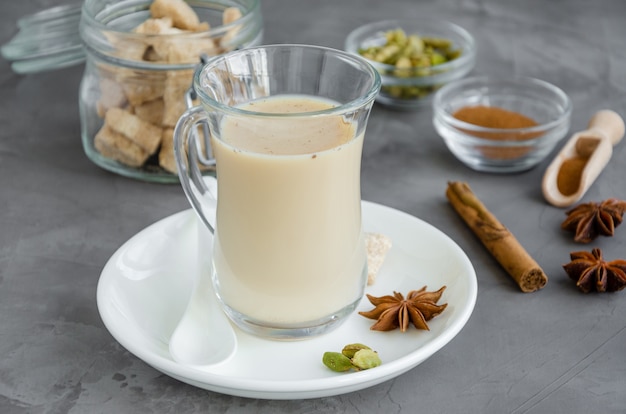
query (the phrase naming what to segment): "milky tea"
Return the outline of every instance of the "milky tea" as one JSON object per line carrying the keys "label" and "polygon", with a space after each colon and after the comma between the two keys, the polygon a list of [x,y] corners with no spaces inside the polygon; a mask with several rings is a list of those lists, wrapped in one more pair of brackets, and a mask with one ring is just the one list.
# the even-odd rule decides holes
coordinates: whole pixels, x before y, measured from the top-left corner
{"label": "milky tea", "polygon": [[[355,136],[357,126],[340,115],[307,116],[273,118],[248,116],[226,116],[212,141],[213,153],[217,162],[218,190],[217,213],[213,257],[214,278],[217,293],[229,313],[245,315],[249,323],[271,326],[296,326],[323,319],[359,300],[362,294],[367,273],[360,204],[360,168],[363,134]],[[332,102],[305,95],[280,95],[249,102],[238,107],[248,111],[285,114],[326,110],[335,106]]]}
{"label": "milky tea", "polygon": [[[360,56],[322,46],[279,44],[240,49],[208,60],[194,74],[193,89],[201,105],[190,108],[179,119],[174,134],[174,149],[181,185],[189,201],[204,225],[198,232],[207,236],[199,241],[198,258],[204,271],[210,265],[216,295],[207,295],[207,300],[218,300],[222,309],[236,326],[249,333],[271,339],[301,339],[327,333],[341,325],[355,310],[363,295],[367,277],[367,263],[361,219],[360,172],[364,134],[371,108],[381,86],[379,73]],[[202,178],[196,133],[202,123],[209,129],[211,140],[210,149],[216,163],[217,195]]]}

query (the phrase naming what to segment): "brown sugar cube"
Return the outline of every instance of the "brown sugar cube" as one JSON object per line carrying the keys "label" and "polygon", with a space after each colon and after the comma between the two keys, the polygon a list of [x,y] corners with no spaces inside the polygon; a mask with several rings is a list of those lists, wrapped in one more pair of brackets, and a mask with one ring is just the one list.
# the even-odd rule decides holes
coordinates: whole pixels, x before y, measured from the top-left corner
{"label": "brown sugar cube", "polygon": [[159,165],[164,169],[174,174],[177,174],[177,167],[174,154],[173,136],[174,132],[174,128],[164,128],[162,135],[161,145],[158,158],[159,160]]}
{"label": "brown sugar cube", "polygon": [[200,22],[193,30],[196,32],[207,31],[211,28],[209,23],[207,22]]}
{"label": "brown sugar cube", "polygon": [[173,28],[173,21],[171,17],[162,17],[160,18],[150,18],[146,20],[136,27],[133,31],[140,34],[162,34],[167,30]]}
{"label": "brown sugar cube", "polygon": [[225,53],[233,50],[236,48],[236,44],[233,41],[235,37],[239,31],[240,27],[235,27],[227,32],[220,40],[219,43],[220,49],[220,53]]}
{"label": "brown sugar cube", "polygon": [[136,61],[142,60],[148,45],[142,42],[136,41],[131,42],[127,40],[124,44],[117,48],[117,56],[123,59],[126,59]]}
{"label": "brown sugar cube", "polygon": [[[171,45],[179,42],[179,39],[173,38],[169,36],[156,36],[147,40],[150,45],[150,47],[155,55],[159,56],[159,60],[168,61],[168,54],[170,53]],[[177,28],[171,27],[173,28],[168,28],[158,33],[162,35],[170,35],[177,34],[190,33],[188,32]]]}
{"label": "brown sugar cube", "polygon": [[165,60],[164,56],[159,55],[157,51],[153,48],[155,47],[149,46],[146,50],[143,57],[143,60],[151,62],[161,62]]}
{"label": "brown sugar cube", "polygon": [[117,79],[120,84],[129,103],[134,106],[138,106],[146,102],[154,100],[163,97],[164,89],[165,74],[158,72],[137,71],[133,70],[123,69],[118,71]]}
{"label": "brown sugar cube", "polygon": [[208,38],[187,38],[169,39],[167,46],[166,51],[163,51],[166,57],[167,63],[200,63],[200,56],[204,54],[211,56],[217,55],[221,52],[216,45],[214,39]]}
{"label": "brown sugar cube", "polygon": [[[177,43],[177,39],[167,36],[159,37],[154,38],[150,40],[151,47],[154,51],[155,55],[159,56],[159,60],[164,62],[168,62],[169,60],[168,56],[172,47],[171,45]],[[169,30],[173,32],[169,34],[180,34],[185,32],[179,29],[173,28]]]}
{"label": "brown sugar cube", "polygon": [[[173,21],[171,17],[163,17],[161,18],[149,18],[134,29],[136,33],[149,35],[176,34],[184,33],[186,31],[173,27]],[[165,38],[158,36],[153,36],[146,39],[146,43],[148,46],[143,56],[144,60],[157,61],[163,61],[167,60],[167,55],[170,43],[172,39]]]}
{"label": "brown sugar cube", "polygon": [[200,24],[197,14],[184,0],[155,0],[150,7],[150,12],[152,17],[157,18],[168,17],[172,18],[174,27],[182,29],[193,30]]}
{"label": "brown sugar cube", "polygon": [[116,81],[102,76],[99,80],[100,98],[97,103],[97,112],[100,117],[104,118],[106,111],[113,107],[124,107],[127,101],[122,88]]}
{"label": "brown sugar cube", "polygon": [[[159,154],[159,165],[166,170],[174,174],[177,174],[177,166],[174,153],[174,128],[164,128],[162,138]],[[200,152],[204,153],[205,143],[203,138],[202,140],[203,135],[202,128],[199,126],[197,132],[199,139]],[[212,166],[206,166],[199,163],[198,164],[199,169],[203,171],[212,170],[216,169]]]}
{"label": "brown sugar cube", "polygon": [[[222,16],[222,21],[223,25],[229,24],[241,18],[242,14],[240,10],[236,7],[230,7],[225,9]],[[234,27],[226,32],[226,33],[220,40],[220,46],[226,51],[233,49],[230,44],[239,31],[241,27]]]}
{"label": "brown sugar cube", "polygon": [[133,108],[131,112],[143,120],[157,126],[161,125],[163,121],[164,107],[164,103],[163,99],[157,99],[152,101],[146,102]]}
{"label": "brown sugar cube", "polygon": [[106,114],[105,121],[111,129],[123,135],[142,148],[149,154],[155,153],[159,146],[161,141],[161,136],[162,132],[160,128],[151,124],[132,114],[128,111],[118,108],[111,108]]}
{"label": "brown sugar cube", "polygon": [[365,241],[367,253],[368,275],[368,286],[374,283],[377,275],[384,261],[386,256],[392,245],[391,239],[385,235],[377,233],[365,233]]}
{"label": "brown sugar cube", "polygon": [[121,134],[113,130],[105,123],[95,136],[94,143],[95,148],[105,157],[115,160],[132,167],[139,167],[143,165],[149,156],[145,150]]}
{"label": "brown sugar cube", "polygon": [[223,25],[226,25],[231,23],[241,18],[242,14],[239,8],[235,7],[229,7],[224,10],[224,11],[222,15],[222,19]]}
{"label": "brown sugar cube", "polygon": [[131,60],[141,60],[148,45],[144,42],[138,39],[131,39],[127,37],[123,37],[124,35],[113,32],[106,31],[103,34],[114,49],[112,54],[119,58]]}
{"label": "brown sugar cube", "polygon": [[165,89],[163,98],[164,104],[163,122],[161,123],[165,126],[174,127],[182,114],[187,109],[185,99],[185,93],[190,88],[193,75],[193,70],[183,70],[179,71],[168,71],[167,78],[165,84]]}

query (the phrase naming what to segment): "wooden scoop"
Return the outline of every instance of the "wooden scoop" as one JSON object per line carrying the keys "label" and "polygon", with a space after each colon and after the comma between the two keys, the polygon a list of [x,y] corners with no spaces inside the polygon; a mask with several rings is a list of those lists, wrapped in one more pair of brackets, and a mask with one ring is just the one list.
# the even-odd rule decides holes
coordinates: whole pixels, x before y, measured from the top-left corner
{"label": "wooden scoop", "polygon": [[[613,148],[624,136],[625,128],[624,121],[616,112],[609,110],[601,110],[594,115],[589,122],[587,130],[579,132],[573,135],[548,167],[543,177],[542,188],[544,198],[551,204],[558,207],[568,207],[580,200],[607,164],[611,157]],[[576,172],[581,176],[575,191],[564,194],[558,183],[559,173],[563,167],[563,174],[568,168],[564,165],[568,160],[572,166],[572,160],[578,160],[579,166],[583,170]]]}

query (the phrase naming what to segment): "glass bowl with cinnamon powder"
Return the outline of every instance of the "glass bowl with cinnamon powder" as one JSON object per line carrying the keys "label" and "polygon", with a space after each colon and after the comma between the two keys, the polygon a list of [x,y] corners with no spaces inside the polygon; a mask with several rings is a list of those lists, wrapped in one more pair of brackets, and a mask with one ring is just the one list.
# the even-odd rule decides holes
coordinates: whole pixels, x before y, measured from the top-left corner
{"label": "glass bowl with cinnamon powder", "polygon": [[435,128],[446,144],[449,150],[463,163],[474,170],[498,173],[509,173],[527,170],[539,164],[554,148],[569,130],[572,105],[568,95],[557,87],[547,82],[533,78],[519,77],[498,78],[484,77],[473,77],[452,82],[438,90],[433,100],[433,121]]}

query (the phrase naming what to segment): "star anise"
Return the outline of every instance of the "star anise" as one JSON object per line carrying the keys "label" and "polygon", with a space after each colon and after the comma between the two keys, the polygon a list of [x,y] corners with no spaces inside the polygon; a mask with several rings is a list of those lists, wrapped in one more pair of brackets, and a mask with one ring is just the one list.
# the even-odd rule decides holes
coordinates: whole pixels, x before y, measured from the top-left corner
{"label": "star anise", "polygon": [[406,298],[400,293],[394,291],[392,295],[377,297],[367,294],[369,301],[376,307],[368,312],[359,312],[360,315],[372,319],[377,319],[377,322],[369,329],[381,331],[388,331],[393,330],[399,327],[402,332],[406,332],[411,322],[417,329],[430,330],[426,322],[441,313],[447,306],[447,304],[439,305],[436,304],[446,287],[445,285],[435,292],[427,292],[425,286],[419,290],[413,290],[409,292]]}
{"label": "star anise", "polygon": [[565,270],[571,279],[575,280],[578,287],[582,292],[587,293],[593,290],[600,292],[612,292],[621,290],[626,287],[626,260],[619,259],[608,262],[604,261],[602,253],[599,248],[595,248],[590,252],[584,251],[574,252],[570,253],[571,262],[562,266]]}
{"label": "star anise", "polygon": [[613,236],[615,228],[623,221],[623,215],[626,210],[626,201],[611,198],[599,203],[593,202],[581,204],[566,212],[567,217],[561,225],[562,229],[571,231],[575,231],[574,241],[582,243],[589,243],[600,235],[607,236]]}

